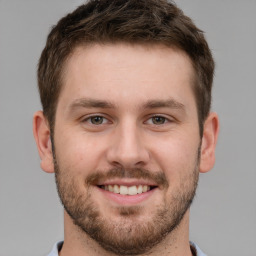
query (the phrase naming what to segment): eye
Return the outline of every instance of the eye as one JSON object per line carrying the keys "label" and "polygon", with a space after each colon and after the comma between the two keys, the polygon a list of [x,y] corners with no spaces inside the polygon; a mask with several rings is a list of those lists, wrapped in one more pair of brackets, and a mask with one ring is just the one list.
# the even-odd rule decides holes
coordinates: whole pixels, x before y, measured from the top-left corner
{"label": "eye", "polygon": [[168,120],[164,117],[162,116],[155,116],[151,118],[153,124],[157,125],[161,125],[166,123],[167,121]]}
{"label": "eye", "polygon": [[159,115],[155,115],[157,116],[154,116],[150,118],[146,121],[147,124],[154,125],[163,125],[169,122],[169,118],[168,120],[166,117]]}
{"label": "eye", "polygon": [[85,120],[85,121],[90,123],[91,124],[95,125],[99,125],[107,123],[108,121],[107,119],[101,116],[92,116],[86,119]]}

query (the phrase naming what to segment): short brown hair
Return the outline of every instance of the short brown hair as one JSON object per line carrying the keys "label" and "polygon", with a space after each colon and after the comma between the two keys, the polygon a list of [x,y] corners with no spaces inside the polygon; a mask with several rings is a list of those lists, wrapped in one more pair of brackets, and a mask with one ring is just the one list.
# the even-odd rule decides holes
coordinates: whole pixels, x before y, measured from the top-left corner
{"label": "short brown hair", "polygon": [[211,91],[213,79],[214,67],[214,62],[211,52],[205,39],[202,31],[198,29],[189,17],[185,16],[181,10],[172,2],[165,0],[90,0],[85,4],[80,6],[74,11],[61,19],[52,29],[47,39],[46,45],[40,57],[38,68],[38,85],[44,113],[52,129],[54,127],[55,113],[59,95],[61,90],[61,86],[63,71],[63,66],[76,47],[83,44],[98,43],[106,43],[125,42],[135,44],[147,43],[152,44],[163,44],[169,47],[176,47],[185,52],[191,59],[195,70],[196,78],[194,89],[197,105],[199,123],[201,136],[204,122],[209,113],[211,102]]}

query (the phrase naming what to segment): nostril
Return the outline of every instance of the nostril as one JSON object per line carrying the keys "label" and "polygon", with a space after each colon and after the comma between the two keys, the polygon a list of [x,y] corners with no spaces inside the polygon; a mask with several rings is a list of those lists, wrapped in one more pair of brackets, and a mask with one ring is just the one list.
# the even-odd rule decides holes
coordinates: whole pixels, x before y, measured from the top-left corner
{"label": "nostril", "polygon": [[148,163],[150,160],[149,152],[147,150],[144,146],[138,146],[138,143],[129,141],[130,142],[127,141],[129,136],[127,138],[127,135],[124,142],[122,138],[126,136],[121,136],[119,139],[118,145],[111,146],[108,148],[107,155],[107,161],[112,165],[116,167],[128,168],[141,167]]}

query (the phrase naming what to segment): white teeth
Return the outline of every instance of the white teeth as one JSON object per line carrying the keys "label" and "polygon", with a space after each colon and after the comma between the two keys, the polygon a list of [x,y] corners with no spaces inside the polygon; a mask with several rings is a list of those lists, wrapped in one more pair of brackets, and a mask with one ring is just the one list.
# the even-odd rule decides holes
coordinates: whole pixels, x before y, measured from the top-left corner
{"label": "white teeth", "polygon": [[142,189],[142,192],[147,192],[148,190],[148,186],[144,185]]}
{"label": "white teeth", "polygon": [[150,190],[150,186],[145,185],[131,186],[117,185],[105,185],[103,188],[108,191],[118,194],[125,195],[133,195],[140,194],[146,192]]}
{"label": "white teeth", "polygon": [[111,184],[110,186],[109,184],[108,189],[110,192],[114,192],[114,188]]}
{"label": "white teeth", "polygon": [[143,191],[142,185],[139,185],[137,191],[138,194],[141,194]]}
{"label": "white teeth", "polygon": [[113,192],[116,193],[120,193],[120,189],[118,185],[114,185]]}
{"label": "white teeth", "polygon": [[137,187],[136,186],[132,186],[128,188],[128,194],[131,195],[136,195],[137,193]]}
{"label": "white teeth", "polygon": [[120,188],[120,194],[125,195],[129,194],[128,193],[128,187],[126,186],[121,185]]}

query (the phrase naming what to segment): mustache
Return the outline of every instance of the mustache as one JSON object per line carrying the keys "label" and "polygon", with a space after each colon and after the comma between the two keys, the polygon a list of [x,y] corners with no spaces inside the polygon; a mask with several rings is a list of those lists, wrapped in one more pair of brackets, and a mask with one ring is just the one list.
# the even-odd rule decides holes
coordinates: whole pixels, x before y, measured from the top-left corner
{"label": "mustache", "polygon": [[153,172],[143,168],[113,168],[107,171],[98,171],[92,174],[88,175],[87,179],[86,177],[86,182],[88,186],[92,185],[96,185],[109,179],[118,178],[131,178],[142,179],[154,182],[157,186],[165,188],[167,188],[169,185],[168,181],[165,174],[164,173],[160,171],[156,172]]}

